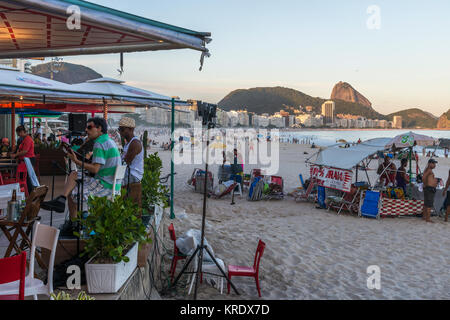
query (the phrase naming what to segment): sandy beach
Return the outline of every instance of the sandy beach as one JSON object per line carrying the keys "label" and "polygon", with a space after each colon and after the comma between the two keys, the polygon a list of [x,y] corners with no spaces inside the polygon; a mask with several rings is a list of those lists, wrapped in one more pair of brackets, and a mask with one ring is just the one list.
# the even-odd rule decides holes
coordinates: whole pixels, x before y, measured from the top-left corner
{"label": "sandy beach", "polygon": [[[231,195],[219,200],[208,199],[206,237],[216,256],[224,260],[225,264],[252,265],[258,238],[266,242],[266,249],[261,261],[260,278],[263,299],[450,299],[450,274],[448,270],[450,241],[449,236],[450,224],[437,217],[433,217],[434,224],[425,223],[418,217],[389,218],[378,220],[367,219],[347,214],[337,215],[335,211],[318,210],[313,203],[297,203],[290,197],[280,200],[250,202],[244,197],[235,196],[236,205],[231,205]],[[194,169],[200,165],[176,165],[175,170],[175,220],[166,219],[166,226],[173,222],[178,236],[192,228],[201,229],[202,195],[194,192],[186,183]],[[284,179],[285,191],[289,192],[299,186],[298,174],[309,177],[305,159],[315,151],[306,145],[280,144],[280,173]],[[259,299],[253,278],[231,278],[242,295],[226,294],[226,287],[223,295],[209,284],[199,286],[198,299]],[[371,265],[379,265],[381,272],[381,290],[368,290],[367,285],[367,268]],[[435,172],[436,176],[446,180],[450,163],[450,159],[440,158]],[[165,298],[191,299],[193,295],[187,296],[187,289],[180,286],[176,292]],[[164,174],[170,173],[170,152],[158,151],[164,163]],[[211,169],[215,176],[215,186],[217,183],[217,165],[213,165]],[[428,158],[422,158],[419,165],[424,168]],[[174,245],[167,236],[166,248]],[[246,173],[256,166],[245,166]],[[377,162],[373,160],[371,168],[376,168]],[[370,171],[371,179],[376,175],[375,171]],[[178,263],[177,272],[181,270],[182,263]]]}

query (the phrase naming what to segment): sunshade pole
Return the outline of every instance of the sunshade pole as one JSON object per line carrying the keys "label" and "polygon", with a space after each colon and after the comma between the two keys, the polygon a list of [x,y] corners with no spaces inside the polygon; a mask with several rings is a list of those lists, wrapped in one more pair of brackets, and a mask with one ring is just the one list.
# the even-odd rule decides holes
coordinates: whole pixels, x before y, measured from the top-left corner
{"label": "sunshade pole", "polygon": [[13,101],[11,104],[11,131],[12,143],[13,149],[15,146],[15,140],[16,142],[15,135],[15,104]]}
{"label": "sunshade pole", "polygon": [[412,174],[412,151],[413,147],[409,147],[409,183],[408,194],[408,198],[411,198],[412,190],[412,178],[411,180]]}
{"label": "sunshade pole", "polygon": [[172,98],[171,122],[171,181],[170,202],[170,219],[174,219],[175,218],[174,211],[173,202],[174,204],[174,134],[175,114],[175,98]]}

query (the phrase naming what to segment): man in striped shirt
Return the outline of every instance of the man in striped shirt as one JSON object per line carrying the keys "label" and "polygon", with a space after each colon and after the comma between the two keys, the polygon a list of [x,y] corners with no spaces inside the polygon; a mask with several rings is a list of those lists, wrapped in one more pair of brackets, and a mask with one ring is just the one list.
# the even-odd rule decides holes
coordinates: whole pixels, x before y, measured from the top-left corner
{"label": "man in striped shirt", "polygon": [[[81,196],[82,201],[86,201],[90,195],[100,197],[112,195],[112,189],[114,180],[114,176],[117,166],[121,165],[121,159],[119,151],[115,142],[107,135],[107,124],[104,118],[95,117],[88,120],[86,131],[90,140],[95,141],[92,158],[92,163],[85,163],[84,168],[91,173],[96,175],[94,177],[84,176],[83,194]],[[76,190],[78,176],[76,170],[70,174],[66,183],[63,195],[62,195],[51,201],[43,202],[41,207],[46,210],[53,210],[61,213],[65,211],[65,203],[67,199],[73,203],[73,199],[68,196],[72,195],[75,199],[77,195],[77,188]],[[82,162],[70,148],[68,156],[76,165],[81,166]],[[121,185],[120,180],[116,185],[116,190],[120,190]],[[71,218],[76,217],[76,212],[71,212]]]}

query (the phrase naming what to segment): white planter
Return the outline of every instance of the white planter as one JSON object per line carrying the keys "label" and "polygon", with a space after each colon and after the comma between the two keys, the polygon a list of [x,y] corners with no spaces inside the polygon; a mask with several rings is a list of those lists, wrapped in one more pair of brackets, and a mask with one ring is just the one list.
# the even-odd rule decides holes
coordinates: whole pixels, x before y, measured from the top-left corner
{"label": "white planter", "polygon": [[136,268],[137,267],[138,251],[138,244],[136,243],[128,252],[126,256],[130,259],[128,263],[123,262],[112,264],[94,264],[90,262],[97,256],[92,257],[85,265],[86,276],[88,291],[90,293],[116,293],[128,279]]}

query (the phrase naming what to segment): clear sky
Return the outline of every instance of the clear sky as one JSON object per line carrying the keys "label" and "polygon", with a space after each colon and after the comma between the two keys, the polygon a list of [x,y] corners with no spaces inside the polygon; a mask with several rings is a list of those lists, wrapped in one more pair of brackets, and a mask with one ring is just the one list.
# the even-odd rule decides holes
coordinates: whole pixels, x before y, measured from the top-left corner
{"label": "clear sky", "polygon": [[[329,98],[334,84],[340,81],[348,82],[371,101],[376,110],[385,114],[408,108],[418,107],[439,116],[450,108],[450,0],[444,0],[340,0],[282,0],[278,1],[260,0],[167,0],[163,1],[145,0],[90,0],[95,3],[197,31],[211,32],[213,40],[208,46],[212,56],[205,60],[203,71],[198,71],[200,53],[193,50],[183,50],[125,54],[125,72],[121,78],[129,84],[170,96],[177,95],[184,99],[192,98],[216,103],[232,90],[262,86],[282,86],[292,88],[313,96]],[[97,56],[65,57],[63,61],[84,64],[94,69],[105,76],[118,77],[119,54]],[[367,11],[370,5],[376,5],[380,10],[380,29],[369,29],[366,24],[371,15]]]}

